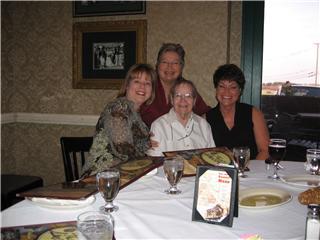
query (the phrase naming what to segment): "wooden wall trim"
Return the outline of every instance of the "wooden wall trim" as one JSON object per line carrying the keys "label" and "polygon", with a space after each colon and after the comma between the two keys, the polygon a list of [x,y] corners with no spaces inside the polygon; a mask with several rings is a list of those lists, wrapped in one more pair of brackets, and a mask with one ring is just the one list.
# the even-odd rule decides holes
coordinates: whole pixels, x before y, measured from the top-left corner
{"label": "wooden wall trim", "polygon": [[98,120],[99,116],[93,115],[81,115],[59,114],[54,114],[32,113],[22,113],[16,112],[18,113],[2,113],[1,116],[1,124],[18,123],[28,123],[47,124],[70,125],[95,126]]}

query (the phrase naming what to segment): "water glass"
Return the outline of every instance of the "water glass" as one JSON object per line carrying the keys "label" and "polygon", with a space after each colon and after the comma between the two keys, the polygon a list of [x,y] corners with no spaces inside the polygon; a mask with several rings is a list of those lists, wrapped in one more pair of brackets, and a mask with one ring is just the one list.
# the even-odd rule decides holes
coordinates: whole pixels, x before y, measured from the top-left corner
{"label": "water glass", "polygon": [[307,159],[306,164],[306,170],[308,171],[313,175],[319,175],[320,173],[320,149],[307,149],[306,156]]}
{"label": "water glass", "polygon": [[90,211],[80,214],[77,218],[77,229],[78,239],[95,240],[112,240],[113,236],[114,226],[114,220],[111,214],[104,214],[97,211]]}
{"label": "water glass", "polygon": [[233,149],[233,153],[235,161],[235,164],[238,170],[239,176],[240,177],[244,178],[248,176],[244,174],[244,172],[249,163],[250,159],[250,151],[249,147],[236,147],[234,148]]}
{"label": "water glass", "polygon": [[177,156],[175,157],[166,159],[163,164],[163,167],[165,175],[170,185],[170,188],[164,191],[167,193],[170,194],[180,194],[181,192],[182,191],[177,188],[177,185],[179,182],[183,174],[184,164],[184,160],[181,156]]}
{"label": "water glass", "polygon": [[119,191],[120,183],[120,171],[117,169],[107,169],[106,171],[100,172],[96,175],[96,181],[97,187],[101,195],[104,199],[106,203],[105,205],[100,207],[100,211],[103,212],[107,212],[105,213],[117,211],[119,207],[113,204],[113,201],[117,195]]}

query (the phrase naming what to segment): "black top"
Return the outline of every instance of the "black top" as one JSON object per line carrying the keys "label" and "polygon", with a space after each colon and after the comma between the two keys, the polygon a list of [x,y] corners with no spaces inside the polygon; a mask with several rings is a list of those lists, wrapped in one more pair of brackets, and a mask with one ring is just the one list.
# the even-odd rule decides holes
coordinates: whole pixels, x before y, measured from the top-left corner
{"label": "black top", "polygon": [[212,128],[212,132],[215,143],[217,147],[226,146],[232,151],[232,147],[247,146],[250,148],[250,158],[255,160],[257,153],[257,147],[256,143],[253,129],[252,114],[252,106],[244,103],[237,103],[236,106],[235,118],[234,122],[234,126],[230,131],[228,128],[224,121],[224,120],[219,108],[219,104],[214,108],[211,109],[206,115],[207,120]]}

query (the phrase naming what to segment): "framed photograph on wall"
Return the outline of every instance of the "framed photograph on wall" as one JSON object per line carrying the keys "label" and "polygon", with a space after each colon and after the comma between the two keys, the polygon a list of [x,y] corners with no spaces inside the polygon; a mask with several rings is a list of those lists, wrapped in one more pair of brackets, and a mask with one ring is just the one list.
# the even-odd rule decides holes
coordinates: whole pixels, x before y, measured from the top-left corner
{"label": "framed photograph on wall", "polygon": [[146,10],[146,1],[92,1],[73,1],[73,16],[76,17],[102,16],[119,15],[145,14]]}
{"label": "framed photograph on wall", "polygon": [[227,226],[231,227],[233,223],[233,217],[237,216],[237,210],[236,205],[238,204],[237,197],[238,180],[237,169],[226,167],[203,166],[197,166],[197,170],[195,186],[193,207],[192,216],[192,221],[199,221],[214,224]]}
{"label": "framed photograph on wall", "polygon": [[88,22],[78,22],[73,24],[73,88],[85,88],[108,89],[119,89],[125,77],[127,71],[133,64],[146,61],[147,24],[146,20],[127,20],[122,21]]}

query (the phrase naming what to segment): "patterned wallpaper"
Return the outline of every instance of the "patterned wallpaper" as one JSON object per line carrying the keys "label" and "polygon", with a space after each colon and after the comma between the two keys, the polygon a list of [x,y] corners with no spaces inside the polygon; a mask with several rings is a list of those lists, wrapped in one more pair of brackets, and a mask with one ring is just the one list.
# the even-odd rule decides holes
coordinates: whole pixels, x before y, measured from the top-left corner
{"label": "patterned wallpaper", "polygon": [[[72,2],[34,2],[22,1],[20,2],[1,2],[1,102],[2,113],[18,112],[37,113],[99,115],[106,103],[115,97],[117,92],[113,90],[72,89],[72,22],[100,21],[134,19],[146,19],[148,23],[147,46],[147,60],[151,65],[155,63],[157,51],[163,42],[180,42],[186,50],[186,64],[184,73],[185,77],[194,81],[200,93],[209,105],[216,105],[212,83],[212,74],[216,67],[226,62],[227,53],[228,13],[228,3],[220,1],[180,2],[147,2],[146,15],[130,15],[72,18]],[[1,173],[7,173],[32,174],[42,176],[46,184],[64,181],[64,177],[59,139],[62,136],[83,136],[92,135],[93,127],[88,126],[52,125],[29,123],[2,124],[1,143]],[[241,2],[232,2],[230,37],[230,49],[231,61],[240,64],[241,28]]]}
{"label": "patterned wallpaper", "polygon": [[50,184],[65,181],[62,156],[60,144],[60,136],[92,136],[93,131],[93,127],[80,126],[58,125],[35,124],[31,123],[15,123],[2,126],[2,136],[1,173],[14,173],[40,176],[45,180],[45,184]]}

